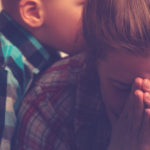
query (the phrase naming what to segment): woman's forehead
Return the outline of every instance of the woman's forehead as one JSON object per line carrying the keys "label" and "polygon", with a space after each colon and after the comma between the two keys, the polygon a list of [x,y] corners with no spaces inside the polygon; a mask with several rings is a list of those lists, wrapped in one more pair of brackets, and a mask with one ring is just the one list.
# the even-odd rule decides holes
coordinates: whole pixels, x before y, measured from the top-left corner
{"label": "woman's forehead", "polygon": [[136,56],[129,53],[119,52],[112,52],[107,55],[106,59],[98,61],[98,68],[105,73],[106,76],[109,76],[113,78],[125,78],[126,80],[130,80],[135,77],[138,76],[145,78],[150,78],[150,54],[148,57]]}

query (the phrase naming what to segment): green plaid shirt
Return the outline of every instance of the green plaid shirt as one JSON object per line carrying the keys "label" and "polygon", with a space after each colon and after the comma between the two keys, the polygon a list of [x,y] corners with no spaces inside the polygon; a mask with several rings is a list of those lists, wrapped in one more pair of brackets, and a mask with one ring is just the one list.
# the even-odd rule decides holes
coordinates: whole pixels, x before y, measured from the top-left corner
{"label": "green plaid shirt", "polygon": [[31,84],[37,75],[60,58],[57,52],[47,51],[30,33],[25,30],[10,17],[8,15],[6,12],[2,11],[0,14],[0,150],[10,150],[10,145],[16,122],[16,117],[19,106],[25,94],[31,85]]}

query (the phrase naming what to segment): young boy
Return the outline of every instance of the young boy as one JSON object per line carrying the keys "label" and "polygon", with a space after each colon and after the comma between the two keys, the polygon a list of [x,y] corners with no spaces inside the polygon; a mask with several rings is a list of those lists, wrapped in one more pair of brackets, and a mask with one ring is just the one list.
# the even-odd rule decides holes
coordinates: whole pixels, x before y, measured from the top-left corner
{"label": "young boy", "polygon": [[82,46],[82,37],[80,33],[81,23],[80,21],[84,2],[83,0],[74,1],[66,0],[2,0],[3,10],[0,15],[0,149],[10,149],[10,142],[16,121],[16,115],[21,101],[26,93],[30,87],[32,82],[49,66],[59,59],[60,59],[59,53],[56,51],[61,50],[71,54],[79,51]]}
{"label": "young boy", "polygon": [[150,150],[150,62],[150,0],[89,0],[87,6],[84,25],[85,37],[89,45],[92,49],[88,51],[87,59],[84,55],[80,55],[58,62],[49,69],[47,71],[36,84],[35,87],[23,101],[19,114],[19,121],[17,129],[16,140],[14,149],[21,150]]}

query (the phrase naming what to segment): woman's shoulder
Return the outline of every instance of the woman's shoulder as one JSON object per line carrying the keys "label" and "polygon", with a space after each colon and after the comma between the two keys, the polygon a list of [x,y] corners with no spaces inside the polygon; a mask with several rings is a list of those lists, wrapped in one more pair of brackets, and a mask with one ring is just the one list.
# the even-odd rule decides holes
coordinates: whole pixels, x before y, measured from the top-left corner
{"label": "woman's shoulder", "polygon": [[[64,118],[68,116],[74,106],[74,103],[76,95],[77,81],[78,75],[82,69],[82,68],[84,64],[84,54],[80,54],[78,55],[71,57],[69,57],[56,63],[52,66],[46,70],[46,72],[42,74],[40,78],[35,84],[29,92],[23,101],[22,104],[20,111],[20,115],[21,119],[25,114],[30,112],[30,110],[35,110],[31,112],[39,114],[39,110],[41,115],[47,120],[51,119],[51,116],[55,114],[56,117],[58,115],[56,114],[61,114]],[[28,115],[30,116],[33,117],[33,113],[32,115]]]}
{"label": "woman's shoulder", "polygon": [[36,85],[48,85],[48,84],[52,86],[53,85],[56,83],[60,85],[62,84],[60,83],[72,83],[76,82],[78,75],[83,69],[85,66],[85,60],[86,58],[85,53],[81,53],[71,57],[72,56],[70,56],[59,61],[55,63],[50,67],[42,74],[40,78],[36,83]]}

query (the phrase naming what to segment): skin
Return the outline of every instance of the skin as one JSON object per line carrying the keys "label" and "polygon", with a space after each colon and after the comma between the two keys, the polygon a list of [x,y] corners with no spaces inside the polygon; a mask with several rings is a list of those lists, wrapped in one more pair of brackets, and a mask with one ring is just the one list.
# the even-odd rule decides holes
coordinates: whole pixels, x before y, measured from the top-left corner
{"label": "skin", "polygon": [[81,32],[82,24],[82,13],[84,5],[86,0],[23,0],[17,1],[19,0],[14,0],[14,2],[11,0],[5,0],[4,2],[6,3],[4,8],[7,13],[11,16],[20,24],[29,31],[43,44],[48,47],[52,47],[57,50],[60,50],[66,52],[70,54],[73,54],[85,49],[85,44],[82,35],[82,30]]}
{"label": "skin", "polygon": [[73,52],[81,50],[83,50],[83,44],[82,46],[83,38],[81,35],[81,29],[82,23],[81,18],[84,4],[85,0],[45,0],[48,1],[44,4],[45,18],[45,23],[44,25],[48,36],[45,38],[43,42],[49,43],[58,49],[62,49],[68,51],[68,50]]}
{"label": "skin", "polygon": [[102,97],[105,104],[108,115],[112,125],[112,130],[111,141],[108,150],[150,150],[150,141],[149,137],[150,133],[150,78],[150,54],[146,57],[140,56],[136,56],[122,50],[116,50],[115,52],[109,53],[105,59],[98,61],[98,69],[100,81]]}

